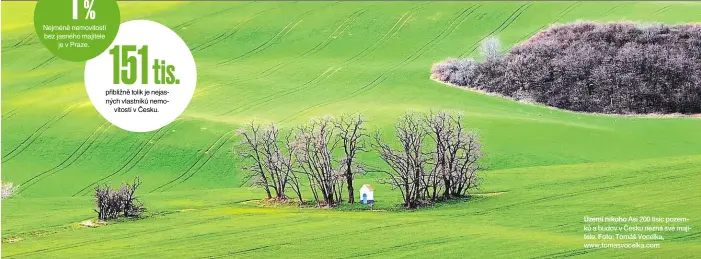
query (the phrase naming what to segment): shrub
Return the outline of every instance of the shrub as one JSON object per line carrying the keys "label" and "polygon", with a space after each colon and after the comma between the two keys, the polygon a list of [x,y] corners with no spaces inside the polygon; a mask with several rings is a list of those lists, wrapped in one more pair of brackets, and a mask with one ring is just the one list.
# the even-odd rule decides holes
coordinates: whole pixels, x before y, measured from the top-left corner
{"label": "shrub", "polygon": [[117,219],[121,214],[125,217],[138,217],[145,211],[145,207],[135,195],[135,193],[141,183],[138,177],[137,177],[132,184],[126,183],[122,184],[119,189],[114,189],[106,185],[100,185],[95,188],[95,194],[96,208],[95,210],[98,214],[98,219],[102,220]]}
{"label": "shrub", "polygon": [[433,66],[432,75],[436,79],[461,86],[467,86],[517,99],[528,98],[547,105],[575,111],[625,114],[636,113],[701,113],[701,25],[694,24],[669,26],[657,23],[652,24],[580,22],[566,25],[557,25],[540,32],[521,44],[514,47],[505,55],[497,59],[488,57],[483,63],[472,62],[470,67],[458,66],[460,60],[450,59]]}
{"label": "shrub", "polygon": [[435,64],[432,69],[432,78],[442,81],[458,85],[466,85],[466,83],[472,81],[473,76],[478,64],[475,60],[471,59],[449,59],[443,62]]}

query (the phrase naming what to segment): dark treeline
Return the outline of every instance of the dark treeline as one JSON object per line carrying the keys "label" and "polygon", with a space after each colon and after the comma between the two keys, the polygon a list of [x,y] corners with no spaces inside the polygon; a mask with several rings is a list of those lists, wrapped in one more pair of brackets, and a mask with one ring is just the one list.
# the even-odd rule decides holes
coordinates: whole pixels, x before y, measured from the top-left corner
{"label": "dark treeline", "polygon": [[[252,123],[239,132],[243,138],[237,153],[246,161],[241,168],[248,173],[252,183],[264,189],[268,200],[286,201],[292,197],[304,204],[303,187],[310,192],[318,206],[335,206],[342,202],[354,203],[354,179],[357,174],[372,171],[384,174],[383,182],[390,185],[401,193],[406,208],[415,208],[431,204],[437,201],[470,196],[468,191],[477,187],[477,174],[481,146],[476,136],[465,128],[460,115],[442,112],[409,113],[401,117],[395,126],[395,137],[388,141],[378,133],[370,140],[361,116],[343,116],[337,119],[327,117],[316,119],[283,133],[273,124],[262,126]],[[357,157],[360,153],[369,151],[368,146],[373,149],[385,165],[374,169],[360,163]]]}
{"label": "dark treeline", "polygon": [[[623,114],[670,113],[701,113],[701,25],[695,24],[670,26],[661,24],[608,23],[581,22],[554,26],[537,34],[525,42],[514,47],[504,55],[487,55],[484,61],[478,62],[471,59],[450,59],[435,65],[432,71],[433,78],[460,86],[467,86],[517,99],[537,102],[560,108],[576,111]],[[493,43],[484,42],[483,53],[495,53],[488,50]]]}

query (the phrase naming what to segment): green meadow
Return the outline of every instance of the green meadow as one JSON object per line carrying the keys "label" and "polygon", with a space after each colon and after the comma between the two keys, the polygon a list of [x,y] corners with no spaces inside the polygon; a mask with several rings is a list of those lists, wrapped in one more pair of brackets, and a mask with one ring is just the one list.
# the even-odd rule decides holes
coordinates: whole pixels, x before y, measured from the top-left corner
{"label": "green meadow", "polygon": [[[684,23],[701,21],[701,3],[687,2],[203,2],[120,2],[122,20],[146,19],[160,22],[177,32],[190,47],[198,67],[198,87],[188,109],[174,123],[150,133],[130,133],[111,125],[92,107],[82,83],[84,64],[64,61],[52,56],[36,38],[32,21],[34,2],[2,2],[2,180],[20,184],[18,195],[2,201],[2,256],[8,258],[226,258],[230,257],[271,258],[447,257],[452,258],[693,258],[701,255],[701,119],[689,117],[642,118],[575,113],[522,103],[443,85],[429,79],[431,64],[449,57],[479,57],[479,42],[492,34],[499,37],[505,50],[552,24],[582,20]],[[370,129],[392,134],[394,119],[410,110],[424,111],[434,109],[462,112],[469,127],[479,133],[485,155],[481,186],[472,199],[414,211],[400,210],[401,194],[378,182],[384,175],[371,173],[356,178],[356,187],[366,183],[375,185],[375,212],[358,205],[329,209],[256,206],[265,193],[247,183],[233,150],[240,140],[235,131],[248,121],[273,122],[286,129],[320,116],[359,112],[366,117]],[[690,218],[691,231],[662,233],[664,240],[639,243],[660,243],[656,249],[585,249],[583,237],[584,216],[645,216]],[[81,226],[79,222],[94,218],[92,192],[98,183],[116,185],[139,176],[143,183],[139,192],[150,213],[141,220],[125,220],[94,228]],[[373,152],[361,155],[364,163],[375,165],[382,163]]]}

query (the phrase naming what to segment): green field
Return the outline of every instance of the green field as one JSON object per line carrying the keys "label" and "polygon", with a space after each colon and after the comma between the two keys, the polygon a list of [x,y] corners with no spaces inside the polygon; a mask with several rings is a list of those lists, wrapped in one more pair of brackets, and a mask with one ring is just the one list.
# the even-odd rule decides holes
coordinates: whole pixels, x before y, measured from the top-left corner
{"label": "green field", "polygon": [[[191,49],[198,66],[198,85],[190,106],[176,122],[152,133],[129,133],[109,124],[92,108],[82,82],[84,65],[54,58],[36,39],[32,21],[34,2],[2,2],[2,180],[20,184],[20,194],[2,202],[2,256],[8,258],[220,258],[237,256],[251,258],[449,257],[454,258],[544,258],[576,257],[595,258],[692,258],[701,255],[701,118],[640,118],[580,114],[515,102],[446,86],[428,79],[431,64],[449,57],[478,56],[479,41],[490,35],[497,35],[507,49],[553,23],[582,20],[684,23],[701,21],[701,2],[190,2],[120,2],[122,20],[147,19],[163,23],[178,33]],[[258,207],[246,201],[263,198],[264,192],[245,183],[231,149],[239,141],[234,131],[253,118],[290,127],[316,116],[363,112],[371,129],[390,132],[395,118],[409,110],[443,109],[463,112],[468,125],[480,134],[486,155],[482,186],[473,200],[410,212],[393,210],[401,201],[399,193],[376,183],[382,175],[368,174],[356,180],[356,185],[375,184],[378,211],[362,211],[350,206],[335,210]],[[692,231],[667,233],[658,249],[583,249],[583,216],[652,216],[689,218]],[[95,184],[124,182],[138,176],[143,180],[141,196],[153,215],[143,220],[120,222],[97,228],[84,228],[77,223],[95,217],[91,195]],[[368,164],[379,164],[373,153],[362,157]]]}

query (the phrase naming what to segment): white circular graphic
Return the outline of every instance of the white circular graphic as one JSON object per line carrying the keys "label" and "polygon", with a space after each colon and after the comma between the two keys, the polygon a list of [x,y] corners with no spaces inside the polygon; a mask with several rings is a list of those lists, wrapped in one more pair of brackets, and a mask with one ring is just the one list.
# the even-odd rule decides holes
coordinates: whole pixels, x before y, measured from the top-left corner
{"label": "white circular graphic", "polygon": [[195,90],[197,79],[197,73],[194,59],[187,45],[176,33],[160,23],[144,20],[133,20],[121,24],[115,40],[107,50],[86,63],[84,78],[87,92],[91,101],[99,113],[113,124],[125,130],[136,132],[146,132],[158,129],[174,121],[185,109],[189,103]]}

